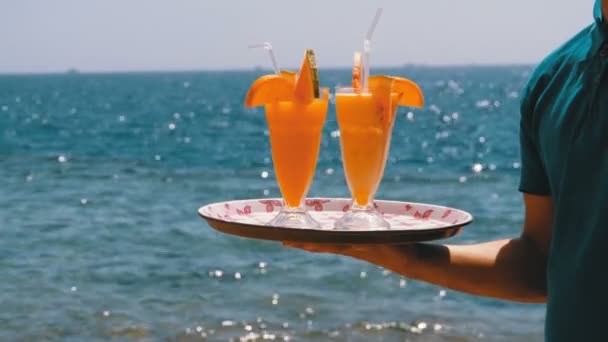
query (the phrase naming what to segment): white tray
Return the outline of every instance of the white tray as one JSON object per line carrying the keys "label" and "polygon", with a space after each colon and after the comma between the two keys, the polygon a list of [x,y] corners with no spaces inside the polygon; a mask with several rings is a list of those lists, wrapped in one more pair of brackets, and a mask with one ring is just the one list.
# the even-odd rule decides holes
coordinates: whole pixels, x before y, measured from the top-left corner
{"label": "white tray", "polygon": [[374,204],[391,225],[391,229],[379,230],[335,230],[332,224],[341,217],[347,209],[351,200],[339,198],[311,198],[306,201],[306,206],[312,216],[323,226],[319,229],[276,227],[266,225],[281,209],[282,203],[281,199],[253,199],[222,202],[205,205],[198,210],[200,216],[206,220],[212,228],[224,233],[249,238],[277,241],[284,241],[362,244],[410,243],[448,238],[460,233],[463,227],[473,221],[472,215],[459,209],[429,204],[378,200]]}

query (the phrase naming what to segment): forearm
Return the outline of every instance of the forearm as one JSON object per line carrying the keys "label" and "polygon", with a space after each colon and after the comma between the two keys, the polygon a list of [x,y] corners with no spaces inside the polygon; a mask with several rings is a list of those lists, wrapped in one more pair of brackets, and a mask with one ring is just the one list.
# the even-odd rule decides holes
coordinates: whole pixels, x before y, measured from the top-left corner
{"label": "forearm", "polygon": [[425,244],[399,245],[386,247],[382,253],[368,255],[365,259],[408,277],[428,282],[456,290],[473,294],[515,301],[528,302],[544,302],[546,298],[546,264],[545,259],[532,243],[522,238],[510,240],[502,240],[473,245],[443,245]]}

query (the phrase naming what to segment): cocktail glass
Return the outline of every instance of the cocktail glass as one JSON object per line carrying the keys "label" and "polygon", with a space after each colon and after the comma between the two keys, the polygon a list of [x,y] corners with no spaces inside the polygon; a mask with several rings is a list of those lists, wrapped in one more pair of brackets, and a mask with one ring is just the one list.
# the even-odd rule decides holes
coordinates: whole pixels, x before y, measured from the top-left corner
{"label": "cocktail glass", "polygon": [[306,209],[304,202],[314,177],[321,141],[322,130],[325,122],[328,105],[329,89],[321,88],[321,97],[306,103],[295,101],[279,101],[265,104],[266,117],[269,130],[271,150],[274,169],[284,203],[280,213],[267,224],[274,226],[319,228],[320,224],[312,218]]}
{"label": "cocktail glass", "polygon": [[345,230],[368,229],[389,229],[390,225],[375,207],[373,201],[383,176],[389,150],[394,120],[399,94],[382,91],[376,92],[372,89],[366,92],[353,88],[337,87],[335,96],[337,120],[339,125],[341,154],[345,177],[352,197],[352,202],[347,212],[342,218],[335,222],[335,228]]}
{"label": "cocktail glass", "polygon": [[279,213],[267,225],[284,227],[319,228],[320,224],[306,211],[305,199],[314,177],[321,141],[322,130],[325,122],[329,98],[329,89],[319,87],[318,73],[314,53],[310,48],[306,50],[302,64],[298,73],[279,70],[270,43],[260,45],[270,51],[276,74],[265,75],[257,79],[249,89],[245,102],[246,107],[264,106],[269,131],[272,159],[277,181],[282,195],[283,204]]}

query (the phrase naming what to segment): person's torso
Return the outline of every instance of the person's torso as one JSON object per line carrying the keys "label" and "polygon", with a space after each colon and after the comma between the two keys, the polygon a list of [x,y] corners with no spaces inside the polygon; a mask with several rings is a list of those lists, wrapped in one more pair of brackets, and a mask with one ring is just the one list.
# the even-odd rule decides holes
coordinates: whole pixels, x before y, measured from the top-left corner
{"label": "person's torso", "polygon": [[565,48],[558,54],[553,56],[556,60],[545,84],[541,95],[536,99],[535,116],[540,154],[546,170],[555,210],[555,217],[548,268],[548,297],[546,331],[547,341],[608,341],[608,337],[595,336],[605,329],[600,325],[608,314],[608,284],[608,248],[608,42],[597,48],[597,37],[590,33],[577,36],[578,40]]}

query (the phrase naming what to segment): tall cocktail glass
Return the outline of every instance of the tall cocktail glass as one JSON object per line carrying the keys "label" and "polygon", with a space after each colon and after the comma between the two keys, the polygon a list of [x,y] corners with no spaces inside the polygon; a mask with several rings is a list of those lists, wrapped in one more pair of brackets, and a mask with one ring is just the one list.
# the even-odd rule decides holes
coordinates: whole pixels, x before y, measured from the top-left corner
{"label": "tall cocktail glass", "polygon": [[365,229],[386,229],[391,226],[382,216],[374,206],[373,199],[383,176],[389,150],[395,113],[399,94],[381,92],[375,93],[373,89],[365,92],[352,88],[337,87],[335,96],[337,120],[339,125],[341,154],[345,177],[352,197],[352,202],[346,214],[335,223],[335,228],[348,230]]}

